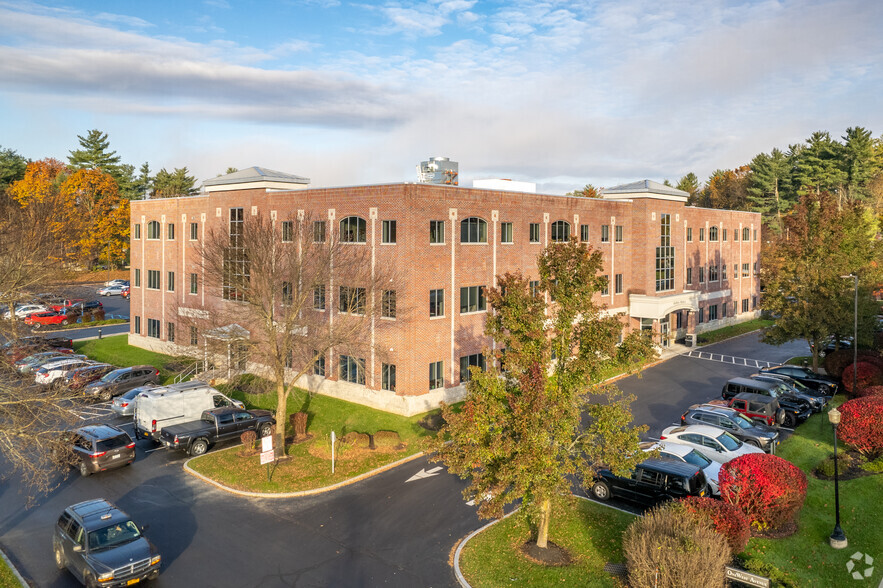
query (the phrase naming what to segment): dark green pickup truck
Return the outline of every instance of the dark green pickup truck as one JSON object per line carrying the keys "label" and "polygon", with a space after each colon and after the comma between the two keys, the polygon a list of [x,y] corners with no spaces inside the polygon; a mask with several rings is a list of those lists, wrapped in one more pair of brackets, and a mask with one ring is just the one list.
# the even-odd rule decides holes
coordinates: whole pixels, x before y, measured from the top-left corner
{"label": "dark green pickup truck", "polygon": [[246,410],[235,407],[225,407],[204,411],[200,420],[187,422],[162,428],[160,442],[169,448],[185,450],[191,455],[196,456],[204,454],[212,444],[222,441],[236,439],[245,431],[255,431],[258,437],[265,437],[271,435],[276,421],[269,410]]}

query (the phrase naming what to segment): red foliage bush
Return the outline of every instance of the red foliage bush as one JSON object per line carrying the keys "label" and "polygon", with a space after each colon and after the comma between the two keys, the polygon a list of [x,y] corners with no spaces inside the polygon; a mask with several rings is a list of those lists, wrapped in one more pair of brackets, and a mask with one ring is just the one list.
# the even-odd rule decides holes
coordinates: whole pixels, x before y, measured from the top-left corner
{"label": "red foliage bush", "polygon": [[732,504],[708,497],[689,497],[681,500],[681,504],[689,511],[702,518],[707,519],[718,533],[725,537],[733,555],[740,553],[746,548],[750,535],[750,522],[740,508]]}
{"label": "red foliage bush", "polygon": [[854,357],[853,350],[849,349],[841,349],[827,354],[824,358],[824,368],[827,374],[837,378],[841,377],[844,369],[854,362]]}
{"label": "red foliage bush", "polygon": [[854,395],[856,397],[883,397],[883,385],[878,385],[874,386],[870,386],[865,388],[859,388]]}
{"label": "red foliage bush", "polygon": [[853,369],[856,369],[856,382],[858,389],[866,388],[872,386],[883,385],[883,370],[872,362],[861,359],[858,363],[847,366],[843,371],[841,378],[845,389],[852,395],[853,377]]}
{"label": "red foliage bush", "polygon": [[837,428],[838,438],[869,458],[874,459],[883,453],[883,396],[868,396],[847,401],[838,408],[841,413],[841,422]]}
{"label": "red foliage bush", "polygon": [[805,474],[798,468],[789,462],[777,456],[761,453],[753,453],[740,456],[723,465],[720,470],[719,483],[722,500],[739,507],[748,518],[752,526],[760,530],[775,529],[792,520],[802,507],[806,496],[807,483]]}

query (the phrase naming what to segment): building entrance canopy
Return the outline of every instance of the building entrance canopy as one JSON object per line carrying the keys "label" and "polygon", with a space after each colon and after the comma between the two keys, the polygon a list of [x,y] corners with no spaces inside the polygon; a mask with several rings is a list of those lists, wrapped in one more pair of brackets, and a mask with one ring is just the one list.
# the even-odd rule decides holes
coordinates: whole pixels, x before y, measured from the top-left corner
{"label": "building entrance canopy", "polygon": [[631,294],[629,298],[629,313],[631,317],[661,320],[665,318],[670,314],[679,310],[690,310],[695,312],[699,311],[699,291],[686,291],[682,293],[660,296],[654,296]]}

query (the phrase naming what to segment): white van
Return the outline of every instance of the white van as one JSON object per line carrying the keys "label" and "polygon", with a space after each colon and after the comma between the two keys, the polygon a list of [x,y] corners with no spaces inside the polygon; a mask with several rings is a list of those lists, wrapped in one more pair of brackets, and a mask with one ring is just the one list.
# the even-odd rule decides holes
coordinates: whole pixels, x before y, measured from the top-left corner
{"label": "white van", "polygon": [[150,438],[158,442],[163,427],[200,419],[203,411],[224,406],[235,406],[243,409],[245,404],[229,398],[204,382],[193,381],[179,383],[150,389],[138,394],[135,400],[134,422],[136,438]]}

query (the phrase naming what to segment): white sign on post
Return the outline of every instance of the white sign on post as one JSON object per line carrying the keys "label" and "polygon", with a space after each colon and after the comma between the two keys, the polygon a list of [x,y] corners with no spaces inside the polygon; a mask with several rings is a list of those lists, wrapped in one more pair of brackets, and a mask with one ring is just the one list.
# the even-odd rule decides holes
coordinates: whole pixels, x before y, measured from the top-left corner
{"label": "white sign on post", "polygon": [[267,464],[273,462],[275,458],[273,449],[265,452],[261,452],[260,457],[260,464],[262,465]]}
{"label": "white sign on post", "polygon": [[262,444],[262,452],[273,451],[273,436],[267,436],[261,438]]}

